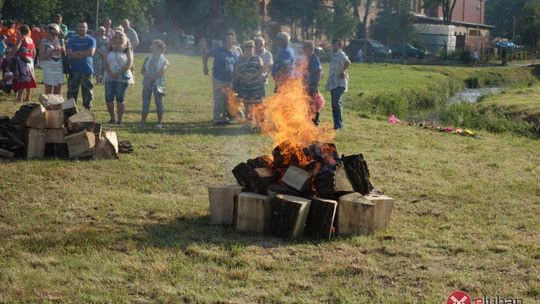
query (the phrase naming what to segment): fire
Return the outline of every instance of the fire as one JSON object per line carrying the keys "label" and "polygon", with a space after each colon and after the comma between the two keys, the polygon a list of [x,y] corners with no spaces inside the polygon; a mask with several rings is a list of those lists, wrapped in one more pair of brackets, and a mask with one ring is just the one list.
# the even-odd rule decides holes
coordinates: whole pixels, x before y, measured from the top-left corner
{"label": "fire", "polygon": [[321,142],[328,143],[335,141],[335,130],[329,125],[323,125],[317,126],[313,123],[310,114],[311,99],[307,94],[303,84],[302,79],[291,79],[281,85],[277,93],[266,99],[263,107],[256,108],[255,111],[260,110],[264,115],[257,113],[253,117],[264,117],[264,121],[259,120],[262,133],[270,136],[274,140],[274,145],[288,150],[281,153],[285,155],[294,155],[299,161],[301,166],[307,165],[310,161],[310,157],[307,156],[304,149],[315,143]]}

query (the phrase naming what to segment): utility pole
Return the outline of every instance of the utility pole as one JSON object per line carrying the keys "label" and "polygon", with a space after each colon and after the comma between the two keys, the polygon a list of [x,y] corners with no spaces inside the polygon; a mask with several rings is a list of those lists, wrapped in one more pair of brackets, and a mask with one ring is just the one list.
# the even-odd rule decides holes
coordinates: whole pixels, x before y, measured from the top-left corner
{"label": "utility pole", "polygon": [[95,30],[97,30],[99,26],[99,0],[96,0],[96,7],[95,24]]}
{"label": "utility pole", "polygon": [[513,30],[512,41],[514,42],[516,38],[516,18],[517,17],[513,16]]}

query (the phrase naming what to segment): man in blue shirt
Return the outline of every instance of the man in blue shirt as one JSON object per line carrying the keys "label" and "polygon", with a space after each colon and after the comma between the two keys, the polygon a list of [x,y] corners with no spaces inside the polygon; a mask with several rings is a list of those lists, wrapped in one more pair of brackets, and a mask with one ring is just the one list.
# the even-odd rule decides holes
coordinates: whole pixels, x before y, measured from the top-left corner
{"label": "man in blue shirt", "polygon": [[216,125],[227,124],[229,121],[227,107],[227,90],[232,90],[232,86],[234,67],[239,59],[239,55],[234,48],[234,44],[236,40],[236,36],[234,32],[229,32],[225,38],[223,46],[215,48],[204,54],[203,59],[203,71],[204,75],[208,75],[208,58],[213,56],[214,60],[212,72],[213,82],[213,97],[214,101],[213,122]]}
{"label": "man in blue shirt", "polygon": [[294,75],[295,65],[295,56],[294,51],[289,45],[290,40],[290,36],[287,32],[282,32],[277,35],[276,40],[276,44],[279,49],[279,52],[274,62],[272,69],[272,75],[275,81],[276,85],[276,92],[279,86],[285,82]]}
{"label": "man in blue shirt", "polygon": [[67,95],[68,99],[73,97],[76,101],[79,91],[79,86],[81,87],[83,102],[83,106],[88,109],[92,107],[93,94],[92,90],[93,86],[91,79],[93,72],[93,57],[96,47],[96,42],[94,38],[85,34],[88,28],[86,22],[79,22],[77,28],[77,35],[68,40],[67,47],[67,52],[70,64],[70,71],[68,81],[68,90]]}

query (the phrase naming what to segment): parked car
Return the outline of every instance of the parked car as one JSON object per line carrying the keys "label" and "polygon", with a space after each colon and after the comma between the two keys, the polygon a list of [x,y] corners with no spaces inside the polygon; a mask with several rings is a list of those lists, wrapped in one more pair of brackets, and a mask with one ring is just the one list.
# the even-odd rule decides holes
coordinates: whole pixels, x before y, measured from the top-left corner
{"label": "parked car", "polygon": [[393,57],[398,58],[406,58],[413,57],[419,59],[425,58],[426,52],[423,50],[415,47],[410,44],[402,43],[394,43],[388,45],[388,48],[391,49],[392,55]]}
{"label": "parked car", "polygon": [[351,41],[347,47],[346,47],[345,51],[352,61],[357,61],[358,57],[358,51],[364,47],[364,43],[367,43],[367,48],[364,54],[364,58],[368,57],[377,58],[385,58],[388,54],[388,49],[382,44],[378,41],[370,39],[355,39]]}

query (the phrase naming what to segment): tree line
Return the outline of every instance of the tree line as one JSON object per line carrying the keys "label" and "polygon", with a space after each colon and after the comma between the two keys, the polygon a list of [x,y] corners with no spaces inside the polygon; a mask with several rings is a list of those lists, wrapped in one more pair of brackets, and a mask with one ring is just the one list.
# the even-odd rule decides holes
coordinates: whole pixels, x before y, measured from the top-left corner
{"label": "tree line", "polygon": [[[272,34],[279,30],[279,25],[288,25],[292,30],[293,36],[299,33],[298,39],[315,39],[324,36],[332,38],[362,38],[368,36],[365,25],[368,21],[374,2],[381,8],[369,34],[373,38],[384,41],[404,42],[414,40],[413,19],[411,13],[411,0],[334,0],[331,8],[326,0],[272,0],[267,10],[272,22],[265,22],[260,18],[263,8],[260,0],[132,0],[128,1],[112,0],[0,0],[2,18],[21,19],[30,24],[49,24],[56,13],[61,13],[66,23],[72,27],[78,20],[86,20],[92,28],[96,23],[96,9],[99,16],[97,22],[101,24],[104,18],[111,18],[115,24],[126,18],[130,19],[137,29],[144,32],[152,26],[164,30],[180,29],[197,37],[218,38],[231,29],[235,30],[241,39],[247,37],[259,30]],[[485,2],[487,23],[495,26],[492,35],[513,38],[517,41],[530,46],[537,46],[540,39],[540,0],[490,0]],[[442,7],[444,23],[449,23],[451,15],[458,0],[424,0],[424,8]]]}

